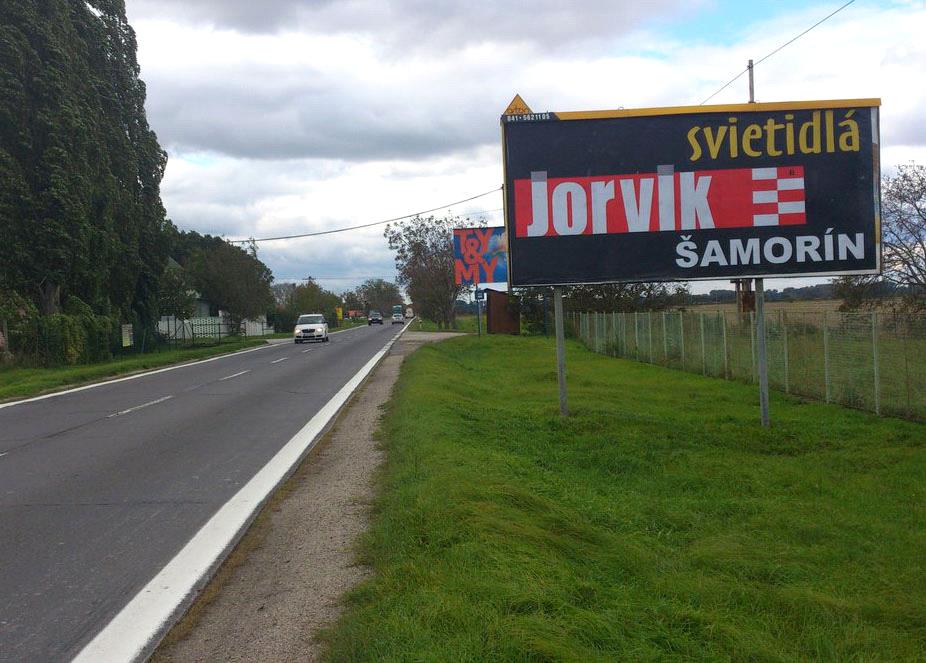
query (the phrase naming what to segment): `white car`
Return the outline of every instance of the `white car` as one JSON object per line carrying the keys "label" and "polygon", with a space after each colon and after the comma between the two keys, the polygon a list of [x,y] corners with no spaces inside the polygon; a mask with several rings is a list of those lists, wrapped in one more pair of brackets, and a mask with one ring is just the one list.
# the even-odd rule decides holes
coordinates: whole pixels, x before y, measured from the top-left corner
{"label": "white car", "polygon": [[394,313],[392,316],[392,324],[404,324],[405,318],[404,320],[404,316],[400,313]]}
{"label": "white car", "polygon": [[299,316],[295,325],[294,334],[294,340],[297,344],[309,341],[317,341],[326,342],[329,340],[327,323],[323,314],[304,314]]}

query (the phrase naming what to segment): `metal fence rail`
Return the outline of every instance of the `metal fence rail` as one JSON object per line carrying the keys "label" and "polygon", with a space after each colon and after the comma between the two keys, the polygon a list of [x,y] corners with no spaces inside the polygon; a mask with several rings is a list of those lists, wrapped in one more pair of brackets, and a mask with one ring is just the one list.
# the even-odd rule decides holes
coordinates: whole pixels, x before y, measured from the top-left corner
{"label": "metal fence rail", "polygon": [[[766,313],[770,387],[784,392],[871,411],[916,419],[926,419],[926,316],[871,313],[804,312],[790,313],[781,310]],[[574,313],[571,320],[576,336],[593,351],[611,356],[627,358],[715,377],[753,383],[758,381],[754,313],[668,311],[628,313]]]}

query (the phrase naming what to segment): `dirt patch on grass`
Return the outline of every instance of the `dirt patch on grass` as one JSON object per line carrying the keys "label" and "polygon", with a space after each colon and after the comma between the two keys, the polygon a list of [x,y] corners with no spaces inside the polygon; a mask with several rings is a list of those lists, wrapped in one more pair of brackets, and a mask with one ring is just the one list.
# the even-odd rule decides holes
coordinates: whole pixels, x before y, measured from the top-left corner
{"label": "dirt patch on grass", "polygon": [[352,545],[367,526],[373,494],[372,479],[384,456],[373,437],[379,421],[381,406],[388,401],[404,357],[425,342],[444,335],[428,334],[426,339],[400,339],[341,416],[336,425],[267,506],[194,605],[168,635],[151,660],[159,663],[199,661],[319,661],[322,647],[314,638],[320,630],[332,624],[341,612],[341,596],[367,576],[369,570],[357,564]]}

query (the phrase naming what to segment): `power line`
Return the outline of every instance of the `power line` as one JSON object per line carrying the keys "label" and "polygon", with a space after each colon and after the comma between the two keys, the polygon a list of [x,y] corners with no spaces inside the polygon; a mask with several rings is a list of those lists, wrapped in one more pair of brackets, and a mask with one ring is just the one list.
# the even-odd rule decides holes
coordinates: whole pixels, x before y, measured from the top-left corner
{"label": "power line", "polygon": [[[756,61],[753,66],[760,64],[811,31],[855,2],[855,0],[850,0],[828,15],[799,34]],[[698,105],[704,104],[728,87],[748,71],[748,67],[741,71],[729,81],[705,99]]]}
{"label": "power line", "polygon": [[499,188],[488,191],[474,196],[426,210],[384,220],[365,224],[316,232],[292,235],[253,239],[235,240],[229,240],[229,243],[238,244],[245,244],[253,242],[263,242],[319,236],[343,232],[386,224],[402,220],[413,218],[481,198],[492,194],[502,190],[501,186]]}

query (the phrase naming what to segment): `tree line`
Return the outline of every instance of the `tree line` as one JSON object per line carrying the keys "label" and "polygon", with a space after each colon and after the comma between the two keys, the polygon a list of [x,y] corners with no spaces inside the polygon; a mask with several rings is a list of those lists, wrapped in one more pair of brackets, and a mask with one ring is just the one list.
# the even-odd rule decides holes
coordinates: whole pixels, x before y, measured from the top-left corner
{"label": "tree line", "polygon": [[309,313],[323,313],[330,322],[336,319],[336,308],[341,308],[344,317],[352,310],[360,310],[365,315],[372,310],[378,310],[385,316],[389,315],[393,306],[403,305],[404,299],[400,288],[394,283],[380,278],[368,279],[357,287],[338,294],[323,288],[310,277],[303,283],[278,283],[271,286],[276,306],[271,318],[276,331],[291,331],[299,315]]}
{"label": "tree line", "polygon": [[166,215],[159,193],[168,158],[148,124],[144,107],[146,90],[139,76],[136,37],[126,18],[124,0],[4,0],[0,5],[0,321],[4,344],[10,345],[10,337],[53,339],[53,355],[71,363],[93,359],[101,353],[87,348],[107,347],[122,322],[152,332],[160,316],[187,313],[198,294],[238,319],[267,312],[272,304],[270,271],[257,257],[253,246],[242,250],[219,238],[178,231]]}

